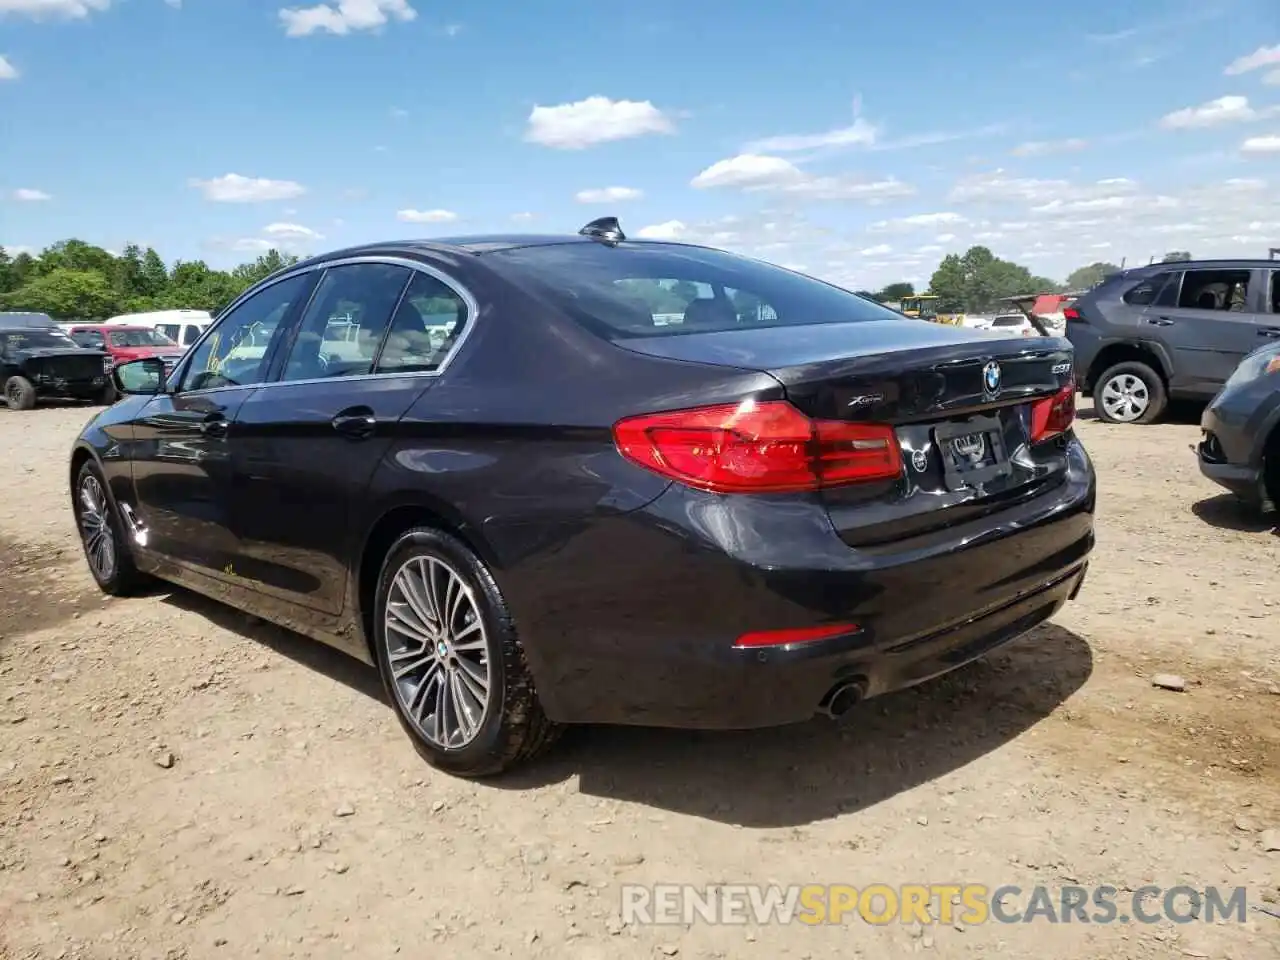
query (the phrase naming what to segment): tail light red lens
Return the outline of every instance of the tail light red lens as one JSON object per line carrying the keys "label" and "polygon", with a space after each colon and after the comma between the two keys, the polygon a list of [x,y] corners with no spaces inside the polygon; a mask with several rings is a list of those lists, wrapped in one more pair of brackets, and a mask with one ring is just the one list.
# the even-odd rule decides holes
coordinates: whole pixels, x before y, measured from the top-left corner
{"label": "tail light red lens", "polygon": [[1084,320],[1077,308],[1073,307],[1069,307],[1063,310],[1064,319],[1069,322],[1080,322]]}
{"label": "tail light red lens", "polygon": [[620,420],[613,428],[618,451],[630,461],[683,484],[716,493],[762,493],[812,491],[824,487],[865,481],[895,479],[902,471],[901,451],[893,427],[886,425],[813,420],[785,401],[747,402],[636,416]]}
{"label": "tail light red lens", "polygon": [[1075,382],[1070,382],[1052,396],[1034,401],[1032,405],[1031,422],[1031,443],[1038,443],[1066,432],[1073,425],[1075,414]]}
{"label": "tail light red lens", "polygon": [[735,642],[734,647],[756,649],[766,647],[785,646],[822,641],[849,634],[860,632],[861,628],[856,623],[836,623],[816,627],[800,628],[789,628],[750,632],[739,636]]}

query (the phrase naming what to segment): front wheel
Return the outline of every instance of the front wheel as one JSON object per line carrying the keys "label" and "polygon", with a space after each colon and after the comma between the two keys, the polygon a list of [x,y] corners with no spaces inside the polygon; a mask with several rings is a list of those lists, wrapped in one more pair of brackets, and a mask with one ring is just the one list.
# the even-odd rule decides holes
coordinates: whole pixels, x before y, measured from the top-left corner
{"label": "front wheel", "polygon": [[7,405],[11,410],[24,411],[33,409],[36,405],[36,391],[34,385],[24,377],[15,375],[8,378],[5,384],[4,398]]}
{"label": "front wheel", "polygon": [[1096,380],[1093,391],[1094,407],[1100,419],[1109,423],[1132,424],[1151,424],[1162,415],[1167,404],[1167,395],[1162,378],[1151,366],[1138,360],[1116,364],[1104,371]]}
{"label": "front wheel", "polygon": [[420,754],[432,765],[455,775],[474,777],[497,774],[540,753],[553,742],[558,729],[543,713],[510,613],[494,579],[480,559],[458,539],[434,528],[411,528],[398,539],[386,557],[380,574],[374,609],[375,653],[384,684],[398,717]]}
{"label": "front wheel", "polygon": [[109,595],[124,596],[137,590],[146,579],[136,568],[123,534],[123,529],[117,512],[107,493],[105,480],[93,461],[86,461],[77,476],[74,504],[74,512],[90,572],[101,590]]}

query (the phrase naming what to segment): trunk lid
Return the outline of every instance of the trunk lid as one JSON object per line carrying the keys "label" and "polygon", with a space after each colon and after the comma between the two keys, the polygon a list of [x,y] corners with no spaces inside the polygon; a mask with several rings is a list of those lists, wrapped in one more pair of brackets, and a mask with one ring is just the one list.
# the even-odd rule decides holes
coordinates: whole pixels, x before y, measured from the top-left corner
{"label": "trunk lid", "polygon": [[834,527],[850,545],[866,546],[922,535],[1017,504],[1063,481],[1067,459],[1061,443],[1031,444],[1031,402],[1055,393],[1069,381],[1073,356],[1070,342],[1062,338],[994,337],[989,333],[919,321],[870,321],[866,322],[685,334],[623,341],[620,345],[637,352],[692,362],[722,364],[768,372],[784,386],[789,402],[813,418],[893,424],[902,450],[903,473],[895,480],[829,488],[821,492]]}

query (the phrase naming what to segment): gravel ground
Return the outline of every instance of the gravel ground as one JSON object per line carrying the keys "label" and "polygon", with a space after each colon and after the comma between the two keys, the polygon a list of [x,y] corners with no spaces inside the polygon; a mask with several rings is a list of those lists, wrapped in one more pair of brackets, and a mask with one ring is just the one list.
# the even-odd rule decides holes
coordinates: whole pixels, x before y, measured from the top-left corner
{"label": "gravel ground", "polygon": [[[1099,546],[1083,594],[1052,623],[989,659],[919,689],[862,705],[847,722],[746,734],[703,734],[600,728],[573,730],[546,761],[495,784],[453,780],[422,765],[400,731],[371,670],[303,639],[181,591],[121,601],[100,598],[84,567],[65,494],[67,447],[90,411],[69,407],[0,414],[5,483],[0,499],[0,907],[0,958],[410,957],[689,958],[877,958],[919,952],[945,957],[1112,958],[1198,957],[1243,960],[1280,956],[1280,919],[1252,910],[1246,923],[895,925],[634,926],[619,922],[621,883],[934,883],[1247,886],[1251,903],[1278,911],[1280,806],[1280,630],[1275,619],[1278,538],[1200,478],[1187,445],[1197,437],[1193,416],[1151,428],[1109,427],[1086,418],[1078,428],[1100,471]],[[1160,672],[1185,678],[1183,693],[1152,686]]]}

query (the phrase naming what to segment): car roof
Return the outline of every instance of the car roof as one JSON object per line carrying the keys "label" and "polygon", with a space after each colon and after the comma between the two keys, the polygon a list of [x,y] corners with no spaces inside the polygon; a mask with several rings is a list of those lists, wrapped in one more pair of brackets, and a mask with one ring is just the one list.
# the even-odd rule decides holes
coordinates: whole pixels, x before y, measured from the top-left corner
{"label": "car roof", "polygon": [[1165,272],[1171,270],[1204,269],[1263,269],[1267,268],[1280,270],[1280,261],[1257,258],[1229,258],[1160,262],[1142,265],[1125,269],[1110,275],[1108,279],[1119,277],[1141,276],[1151,273]]}

